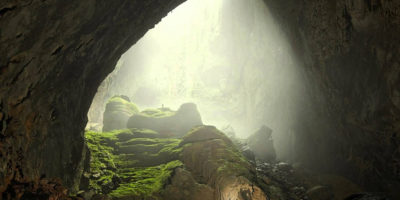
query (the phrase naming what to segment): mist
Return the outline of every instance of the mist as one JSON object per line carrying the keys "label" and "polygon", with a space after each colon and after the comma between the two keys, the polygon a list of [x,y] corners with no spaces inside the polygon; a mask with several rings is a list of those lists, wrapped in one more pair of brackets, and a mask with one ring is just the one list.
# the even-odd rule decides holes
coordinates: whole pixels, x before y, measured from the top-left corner
{"label": "mist", "polygon": [[273,131],[273,136],[278,157],[287,159],[294,137],[292,127],[295,122],[297,110],[301,107],[299,99],[303,96],[304,86],[298,65],[284,34],[276,23],[262,0],[189,0],[174,10],[125,53],[118,63],[114,72],[110,74],[99,89],[88,115],[90,121],[101,122],[101,114],[104,110],[104,105],[109,97],[119,94],[127,95],[142,110],[146,108],[163,106],[176,109],[185,102],[192,102],[196,104],[201,114],[203,123],[213,125],[223,130],[230,126],[239,138],[246,138],[263,125],[270,127]]}

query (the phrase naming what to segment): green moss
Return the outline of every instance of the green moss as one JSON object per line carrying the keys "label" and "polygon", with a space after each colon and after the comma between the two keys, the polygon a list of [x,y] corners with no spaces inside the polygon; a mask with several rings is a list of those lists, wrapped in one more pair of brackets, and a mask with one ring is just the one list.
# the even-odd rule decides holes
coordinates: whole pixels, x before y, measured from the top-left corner
{"label": "green moss", "polygon": [[[112,197],[118,199],[123,197],[142,199],[148,197],[156,196],[161,193],[166,181],[170,176],[174,168],[181,166],[183,165],[179,160],[182,149],[178,144],[182,141],[178,139],[154,138],[134,138],[139,131],[144,135],[152,135],[154,131],[144,130],[118,130],[110,132],[98,133],[91,131],[87,131],[85,135],[91,154],[89,187],[99,193],[107,194]],[[118,180],[117,184],[115,180]]]}
{"label": "green moss", "polygon": [[157,138],[161,137],[159,133],[153,130],[147,129],[142,129],[134,128],[130,130],[133,132],[134,136],[134,138]]}
{"label": "green moss", "polygon": [[[107,107],[108,105],[112,105],[114,108],[114,110],[123,110],[127,109],[129,112],[130,113],[138,113],[139,111],[138,107],[132,102],[128,101],[125,99],[119,96],[115,96],[111,98],[110,98],[107,103]],[[118,109],[119,108],[121,109]]]}
{"label": "green moss", "polygon": [[[179,159],[182,151],[182,147],[179,147],[180,140],[176,139],[176,140],[167,139],[163,140],[164,139],[159,139],[154,141],[153,140],[154,144],[148,145],[139,144],[127,146],[121,146],[120,149],[121,154],[116,158],[115,162],[118,168],[124,168],[137,167],[152,166],[159,165],[170,161]],[[145,147],[146,145],[147,151],[141,149],[138,147]],[[157,140],[160,143],[156,143]]]}
{"label": "green moss", "polygon": [[115,156],[114,154],[115,150],[115,144],[118,140],[117,135],[121,133],[126,132],[126,130],[115,131],[102,133],[98,133],[91,131],[87,131],[85,134],[86,141],[89,148],[91,154],[90,163],[90,167],[91,177],[89,180],[89,187],[100,193],[102,190],[101,186],[106,184],[112,181],[112,178],[117,174],[115,173],[116,167],[114,162]]}
{"label": "green moss", "polygon": [[154,138],[156,139],[144,138],[135,138],[125,142],[117,143],[119,147],[119,152],[122,153],[144,153],[142,152],[156,153],[158,152],[162,149],[172,145],[174,147],[178,145],[180,141],[181,140],[175,139],[162,139]]}
{"label": "green moss", "polygon": [[119,197],[133,196],[143,198],[150,197],[160,192],[163,188],[171,174],[174,169],[183,165],[181,161],[175,160],[165,164],[153,167],[141,168],[134,168],[122,170],[120,172],[122,179],[128,180],[127,182],[122,184],[115,190],[110,193],[110,197]]}
{"label": "green moss", "polygon": [[173,143],[181,141],[180,139],[168,138],[135,138],[128,140],[129,141],[119,143],[119,145],[126,145],[143,144],[155,144],[164,143],[166,144]]}
{"label": "green moss", "polygon": [[[253,179],[253,174],[252,176],[251,169],[252,169],[251,165],[242,154],[242,153],[238,151],[235,147],[229,144],[226,144],[223,140],[219,140],[219,145],[218,149],[215,149],[212,156],[208,158],[207,162],[214,163],[209,166],[216,166],[216,176],[219,177],[242,176],[243,176],[251,180]],[[192,156],[196,157],[196,154],[192,154]],[[197,158],[192,158],[193,161]],[[213,140],[216,142],[218,140]],[[207,143],[203,143],[202,145]],[[197,144],[192,144],[195,145]]]}
{"label": "green moss", "polygon": [[220,165],[217,170],[220,174],[228,175],[243,176],[251,180],[254,178],[250,171],[252,167],[251,168],[251,164],[248,161],[243,155],[234,145],[230,144],[226,144],[226,147],[223,149],[227,152],[224,153],[224,159],[219,160]]}
{"label": "green moss", "polygon": [[136,138],[150,138],[154,139],[156,138],[160,138],[161,136],[159,133],[149,129],[140,129],[135,128],[131,129],[119,130],[121,132],[116,135],[119,141],[127,141]]}
{"label": "green moss", "polygon": [[169,117],[175,115],[176,112],[171,110],[172,109],[166,108],[159,108],[155,109],[151,108],[149,109],[147,109],[141,112],[140,114],[144,116],[154,118],[158,118]]}

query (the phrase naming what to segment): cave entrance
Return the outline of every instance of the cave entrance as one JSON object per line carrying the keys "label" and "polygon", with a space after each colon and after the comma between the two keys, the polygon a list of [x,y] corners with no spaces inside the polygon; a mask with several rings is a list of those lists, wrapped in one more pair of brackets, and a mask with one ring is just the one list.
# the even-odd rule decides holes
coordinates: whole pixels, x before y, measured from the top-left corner
{"label": "cave entrance", "polygon": [[89,124],[97,123],[102,124],[102,118],[106,102],[114,95],[126,95],[141,109],[166,106],[176,110],[184,102],[192,102],[197,104],[205,124],[212,124],[221,129],[225,127],[232,127],[239,137],[246,137],[264,124],[271,127],[279,143],[281,132],[286,132],[294,119],[303,85],[300,79],[297,64],[281,31],[262,0],[228,0],[189,0],[174,10],[125,53],[119,61],[114,71],[104,81],[98,90],[88,114]]}
{"label": "cave entrance", "polygon": [[[289,151],[291,128],[295,120],[298,107],[298,100],[303,90],[303,86],[297,64],[291,52],[290,46],[262,0],[189,0],[174,10],[125,53],[120,59],[114,71],[103,82],[99,88],[88,114],[89,122],[87,128],[100,130],[104,120],[103,115],[107,102],[117,95],[136,104],[131,106],[132,112],[153,112],[154,108],[165,111],[176,110],[183,104],[189,102],[196,104],[204,124],[214,125],[221,130],[233,132],[239,138],[246,138],[264,125],[272,128],[278,157],[286,157]],[[126,118],[122,125],[126,123]]]}

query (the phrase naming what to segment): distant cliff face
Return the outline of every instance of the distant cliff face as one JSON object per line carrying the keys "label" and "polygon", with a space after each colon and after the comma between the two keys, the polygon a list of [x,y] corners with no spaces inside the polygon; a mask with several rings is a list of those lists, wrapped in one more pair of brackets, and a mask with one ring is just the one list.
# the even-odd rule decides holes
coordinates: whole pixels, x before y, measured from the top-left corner
{"label": "distant cliff face", "polygon": [[99,2],[94,0],[82,1],[61,1],[57,0],[41,1],[15,1],[7,0],[0,3],[0,137],[0,193],[6,190],[10,183],[37,180],[41,177],[58,177],[70,188],[76,189],[76,185],[80,180],[81,162],[84,152],[84,143],[83,132],[86,121],[87,111],[99,85],[106,75],[111,72],[120,56],[163,17],[183,1],[182,0],[116,1]]}
{"label": "distant cliff face", "polygon": [[320,0],[304,1],[287,1],[265,0],[268,6],[287,34],[299,58],[304,63],[304,72],[309,84],[308,91],[311,101],[307,103],[304,110],[299,116],[312,116],[311,119],[299,117],[297,126],[294,130],[297,136],[295,150],[298,155],[292,155],[303,162],[310,163],[317,168],[345,174],[372,190],[382,191],[389,190],[395,191],[399,187],[400,169],[400,66],[400,1],[381,1],[369,0],[347,1],[343,0],[337,1]]}
{"label": "distant cliff face", "polygon": [[[184,0],[169,0],[123,1],[119,0],[100,2],[92,0],[82,1],[75,0],[71,1],[50,0],[44,1],[5,0],[0,3],[0,187],[0,194],[12,183],[38,180],[41,176],[61,178],[68,187],[73,188],[79,180],[84,149],[83,129],[86,123],[86,115],[100,82],[112,71],[119,57],[163,17]],[[299,113],[297,125],[292,128],[296,136],[294,143],[295,158],[315,168],[348,174],[356,181],[378,191],[394,190],[399,188],[400,166],[400,77],[400,1],[348,0],[333,1],[325,0],[298,1],[265,0],[269,8],[283,28],[303,65],[304,75],[309,83],[307,94],[311,100],[305,98],[303,110]]]}

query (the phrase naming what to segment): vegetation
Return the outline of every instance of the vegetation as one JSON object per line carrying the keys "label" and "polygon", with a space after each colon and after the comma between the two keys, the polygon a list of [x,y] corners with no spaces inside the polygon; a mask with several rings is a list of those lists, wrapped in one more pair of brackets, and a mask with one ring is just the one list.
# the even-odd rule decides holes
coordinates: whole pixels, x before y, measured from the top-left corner
{"label": "vegetation", "polygon": [[108,100],[107,105],[112,105],[113,107],[118,106],[122,106],[122,108],[118,109],[119,108],[114,108],[114,110],[126,110],[130,113],[138,113],[139,111],[138,107],[132,102],[131,102],[124,98],[120,96],[114,96]]}
{"label": "vegetation", "polygon": [[121,170],[120,171],[121,178],[126,181],[121,184],[118,188],[110,193],[110,197],[119,197],[133,196],[143,198],[147,198],[159,194],[162,190],[164,185],[174,169],[183,165],[181,161],[176,160],[157,166],[153,167],[137,168],[129,168]]}
{"label": "vegetation", "polygon": [[157,118],[161,118],[166,117],[173,116],[176,112],[168,108],[159,108],[155,109],[153,108],[149,108],[151,109],[147,109],[139,113],[147,117]]}
{"label": "vegetation", "polygon": [[[251,180],[252,178],[252,167],[242,154],[226,136],[214,127],[208,126],[201,126],[195,128],[186,135],[183,139],[169,138],[162,138],[157,132],[146,129],[133,129],[117,130],[109,132],[99,133],[91,131],[86,131],[86,140],[91,152],[91,157],[89,177],[89,188],[98,193],[106,195],[114,199],[161,199],[164,192],[165,186],[175,168],[184,166],[181,160],[194,172],[201,174],[205,177],[209,174],[202,174],[207,171],[213,171],[213,177],[216,180],[226,180],[227,177],[234,177],[243,176]],[[204,171],[203,164],[207,165],[208,169]]]}
{"label": "vegetation", "polygon": [[179,159],[182,149],[178,144],[182,141],[178,139],[173,139],[150,137],[145,137],[157,135],[154,131],[143,129],[137,129],[131,130],[127,129],[125,130],[118,130],[110,132],[99,133],[91,131],[87,131],[85,137],[91,153],[89,187],[98,193],[105,194],[115,199],[126,198],[156,198],[162,191],[164,185],[174,169],[183,165]]}

